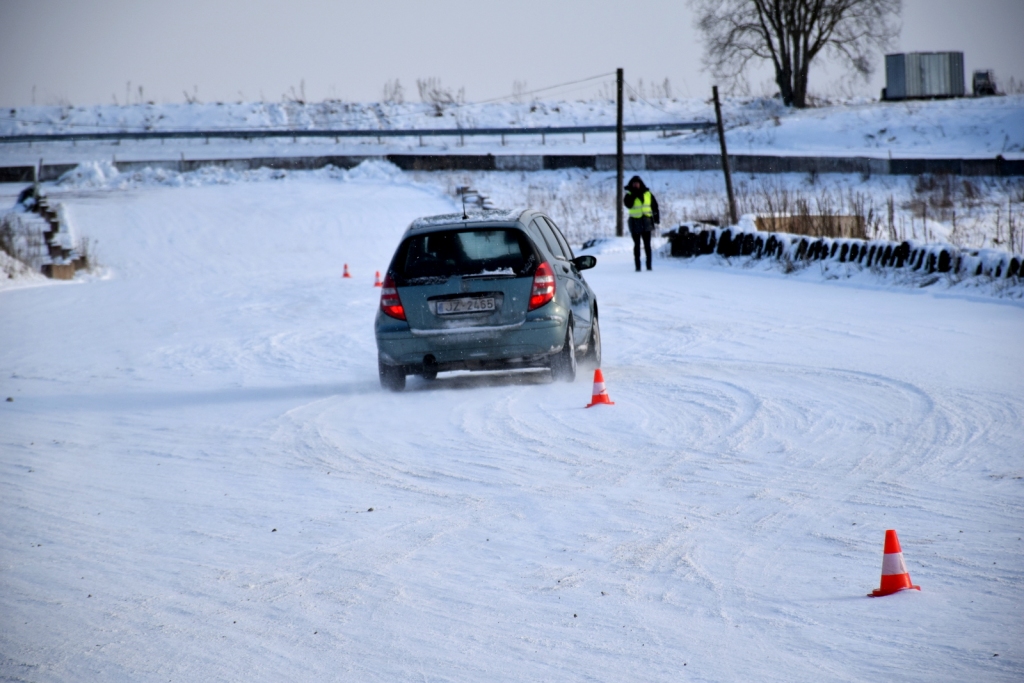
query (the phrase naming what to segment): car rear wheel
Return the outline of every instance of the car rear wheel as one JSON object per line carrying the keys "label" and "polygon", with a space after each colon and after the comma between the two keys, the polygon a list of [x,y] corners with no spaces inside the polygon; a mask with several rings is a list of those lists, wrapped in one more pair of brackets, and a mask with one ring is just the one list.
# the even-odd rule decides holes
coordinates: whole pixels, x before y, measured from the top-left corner
{"label": "car rear wheel", "polygon": [[600,368],[602,351],[601,346],[601,340],[598,317],[593,317],[591,333],[585,360],[596,368]]}
{"label": "car rear wheel", "polygon": [[379,376],[381,387],[386,390],[397,392],[401,391],[405,388],[406,380],[406,376],[402,367],[398,366],[388,365],[379,359],[378,364]]}
{"label": "car rear wheel", "polygon": [[551,368],[553,380],[558,381],[572,382],[575,380],[577,365],[573,332],[573,324],[571,319],[567,326],[566,337],[562,351],[557,354],[552,362]]}

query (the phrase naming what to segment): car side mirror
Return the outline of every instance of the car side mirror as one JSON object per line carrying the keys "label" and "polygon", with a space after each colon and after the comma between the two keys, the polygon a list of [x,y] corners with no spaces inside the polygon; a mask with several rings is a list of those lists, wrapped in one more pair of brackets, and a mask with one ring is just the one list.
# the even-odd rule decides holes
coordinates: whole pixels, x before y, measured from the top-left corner
{"label": "car side mirror", "polygon": [[581,271],[595,267],[597,263],[596,257],[589,255],[583,255],[573,259],[573,263],[576,268]]}

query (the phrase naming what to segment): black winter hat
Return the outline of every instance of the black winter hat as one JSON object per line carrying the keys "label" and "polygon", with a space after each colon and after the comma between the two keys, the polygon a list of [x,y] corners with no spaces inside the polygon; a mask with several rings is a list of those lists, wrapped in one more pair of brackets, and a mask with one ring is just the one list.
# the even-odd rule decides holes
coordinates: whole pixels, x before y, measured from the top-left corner
{"label": "black winter hat", "polygon": [[646,186],[642,180],[639,175],[634,175],[627,184],[626,189],[630,188],[634,183],[639,183],[641,191],[645,191],[647,189]]}

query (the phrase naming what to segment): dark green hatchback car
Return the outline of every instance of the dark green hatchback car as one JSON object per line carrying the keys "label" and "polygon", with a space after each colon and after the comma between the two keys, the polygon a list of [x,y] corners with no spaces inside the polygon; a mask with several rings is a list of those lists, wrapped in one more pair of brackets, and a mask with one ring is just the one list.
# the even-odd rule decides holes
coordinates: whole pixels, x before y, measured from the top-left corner
{"label": "dark green hatchback car", "polygon": [[552,220],[535,210],[517,210],[445,215],[418,219],[406,230],[387,271],[375,324],[380,382],[385,389],[402,390],[409,373],[433,379],[438,372],[458,370],[486,370],[549,367],[555,380],[574,381],[578,356],[599,366],[601,349],[597,299],[581,272],[597,264],[594,256],[574,257],[571,248]]}

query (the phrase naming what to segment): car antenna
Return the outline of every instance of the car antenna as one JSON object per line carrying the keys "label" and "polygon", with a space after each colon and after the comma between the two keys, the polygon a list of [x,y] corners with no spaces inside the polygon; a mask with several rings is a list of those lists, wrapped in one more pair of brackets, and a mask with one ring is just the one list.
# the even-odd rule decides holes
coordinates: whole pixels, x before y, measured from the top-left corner
{"label": "car antenna", "polygon": [[468,216],[466,212],[466,210],[465,193],[462,193],[463,217],[462,215],[462,220],[468,220]]}

